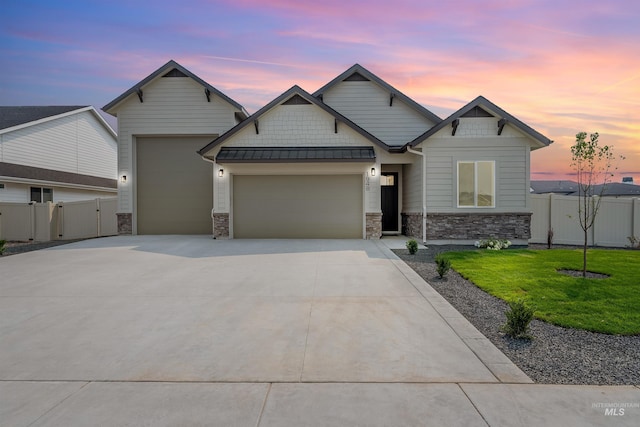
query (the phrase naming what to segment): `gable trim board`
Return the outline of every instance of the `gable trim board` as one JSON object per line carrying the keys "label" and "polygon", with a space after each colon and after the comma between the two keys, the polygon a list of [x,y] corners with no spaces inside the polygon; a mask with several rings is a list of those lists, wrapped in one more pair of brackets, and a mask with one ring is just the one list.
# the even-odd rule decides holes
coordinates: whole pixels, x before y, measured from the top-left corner
{"label": "gable trim board", "polygon": [[0,134],[4,134],[28,127],[65,117],[88,111],[92,113],[93,115],[108,132],[116,139],[117,135],[113,129],[95,109],[93,106],[53,106],[47,107],[31,106],[19,107],[0,107],[0,115],[6,114],[9,109],[21,109],[26,110],[31,109],[35,111],[31,112],[24,111],[19,117],[15,117],[4,121],[5,128],[0,125]]}
{"label": "gable trim board", "polygon": [[360,75],[366,81],[367,79],[376,83],[389,92],[390,96],[397,97],[401,99],[426,118],[435,123],[439,123],[442,119],[427,109],[368,70],[359,64],[355,64],[347,70],[339,75],[322,87],[313,93],[313,97],[322,97],[325,92],[337,84],[343,81],[363,81],[363,79],[351,80],[348,79],[354,75]]}
{"label": "gable trim board", "polygon": [[[500,237],[519,239],[526,237],[530,210],[528,176],[531,150],[548,146],[551,141],[483,97],[479,97],[443,120],[367,70],[356,64],[312,94],[295,85],[240,122],[212,133],[221,135],[195,150],[200,162],[208,167],[209,184],[203,176],[195,183],[177,185],[186,189],[211,184],[208,201],[213,209],[197,208],[209,216],[214,237],[229,238],[328,237],[380,238],[382,218],[380,174],[393,168],[399,180],[397,208],[402,219],[403,232],[418,238],[425,230],[415,219],[434,228],[427,235],[438,241],[463,240],[477,230],[470,230],[480,217],[489,218],[494,231],[512,233]],[[191,134],[179,126],[156,133],[138,123],[121,106],[128,102],[140,109],[145,109],[144,96],[157,79],[174,69],[171,61],[104,108],[130,124],[120,137],[121,164],[131,170],[131,156],[139,170],[134,172],[133,189],[143,162],[154,161],[137,158],[136,149],[128,148],[142,138],[168,138]],[[495,207],[479,209],[457,207],[456,201],[457,178],[454,166],[459,160],[495,162]],[[388,92],[388,108],[376,107],[366,120],[355,119],[351,108],[369,98],[379,102],[384,92]],[[134,224],[144,220],[136,211],[143,195],[139,190],[133,206],[127,206],[127,192],[121,195],[122,218],[134,216]],[[455,234],[447,220],[467,222],[471,226],[463,234]],[[410,131],[388,137],[399,124],[413,126]],[[461,125],[456,134],[441,132],[455,123]],[[350,102],[335,103],[336,95],[352,97]],[[469,123],[481,127],[482,133],[468,132]],[[515,217],[520,221],[517,230],[508,228]],[[187,69],[176,69],[175,74],[191,76]],[[348,226],[340,232],[341,215]],[[159,102],[171,103],[166,94]],[[347,86],[339,86],[345,81],[357,80]],[[369,91],[367,96],[357,96],[359,91]],[[204,138],[204,132],[190,135]],[[203,104],[194,100],[194,109]],[[432,219],[425,221],[430,211]],[[397,109],[396,103],[406,104]],[[386,126],[387,132],[378,132]]]}
{"label": "gable trim board", "polygon": [[248,115],[241,105],[182,66],[173,60],[169,60],[166,64],[159,68],[141,81],[129,89],[102,108],[107,113],[112,114],[123,101],[135,94],[142,97],[142,103],[144,99],[144,95],[143,91],[147,85],[159,77],[161,77],[175,69],[203,86],[203,94],[203,98],[207,99],[207,94],[204,90],[208,90],[209,92],[214,94],[245,114],[245,118]]}

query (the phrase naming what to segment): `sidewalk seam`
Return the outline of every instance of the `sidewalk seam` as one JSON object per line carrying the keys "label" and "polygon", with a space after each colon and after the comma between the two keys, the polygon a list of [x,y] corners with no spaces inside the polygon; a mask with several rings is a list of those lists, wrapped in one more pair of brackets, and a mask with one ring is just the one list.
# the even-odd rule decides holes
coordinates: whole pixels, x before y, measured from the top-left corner
{"label": "sidewalk seam", "polygon": [[491,426],[490,425],[482,413],[478,408],[473,401],[468,395],[464,389],[465,388],[461,387],[460,383],[456,383],[456,384],[461,391],[468,400],[473,407],[480,416],[487,426]]}
{"label": "sidewalk seam", "polygon": [[269,383],[261,409],[256,423],[256,427],[260,427],[259,426],[261,422],[265,407],[266,407],[267,402],[270,392],[273,383]]}

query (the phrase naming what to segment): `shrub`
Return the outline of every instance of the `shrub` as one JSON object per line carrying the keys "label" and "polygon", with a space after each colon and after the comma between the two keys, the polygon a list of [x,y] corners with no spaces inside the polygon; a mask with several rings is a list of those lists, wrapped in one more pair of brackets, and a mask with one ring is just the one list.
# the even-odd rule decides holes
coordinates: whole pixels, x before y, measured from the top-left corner
{"label": "shrub", "polygon": [[5,250],[6,240],[0,240],[0,255],[3,255]]}
{"label": "shrub", "polygon": [[490,239],[480,240],[475,242],[475,246],[479,248],[485,248],[491,250],[497,250],[504,249],[508,248],[512,244],[509,240],[503,239],[497,239],[493,237],[488,238]]}
{"label": "shrub", "polygon": [[441,279],[450,271],[451,267],[451,261],[447,258],[442,255],[443,254],[438,254],[435,259],[435,260],[437,267],[437,272],[439,276]]}
{"label": "shrub", "polygon": [[406,246],[409,251],[410,254],[415,254],[418,250],[418,244],[416,240],[412,239],[406,242]]}
{"label": "shrub", "polygon": [[534,309],[528,306],[521,300],[517,300],[509,302],[510,309],[505,313],[507,320],[502,329],[506,334],[514,338],[524,338],[529,339],[532,337],[528,334],[530,321],[533,319]]}

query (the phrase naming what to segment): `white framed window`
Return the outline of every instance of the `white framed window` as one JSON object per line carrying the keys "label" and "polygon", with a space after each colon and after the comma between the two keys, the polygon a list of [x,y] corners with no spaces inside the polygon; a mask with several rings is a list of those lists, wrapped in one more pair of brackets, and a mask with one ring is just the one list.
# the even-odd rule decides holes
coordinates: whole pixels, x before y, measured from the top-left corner
{"label": "white framed window", "polygon": [[458,161],[457,165],[458,185],[457,192],[458,208],[490,208],[495,207],[495,161]]}
{"label": "white framed window", "polygon": [[49,188],[35,187],[30,187],[30,201],[40,203],[49,202],[53,202],[53,189]]}

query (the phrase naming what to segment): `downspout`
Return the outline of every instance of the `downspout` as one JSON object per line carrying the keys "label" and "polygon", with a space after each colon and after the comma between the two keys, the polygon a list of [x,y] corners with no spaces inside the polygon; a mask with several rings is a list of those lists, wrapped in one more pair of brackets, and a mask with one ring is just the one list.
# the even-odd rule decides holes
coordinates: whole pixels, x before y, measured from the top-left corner
{"label": "downspout", "polygon": [[[213,182],[212,189],[212,207],[210,215],[211,217],[212,221],[214,221],[215,205],[215,188],[216,180],[215,176],[216,172],[216,163],[215,161],[205,157],[206,156],[201,155],[201,158],[207,162],[211,163],[213,165],[212,167],[213,171],[212,178]],[[215,227],[214,225],[213,235],[213,239],[216,239],[215,234]]]}
{"label": "downspout", "polygon": [[426,158],[424,152],[415,150],[410,147],[407,147],[407,151],[413,154],[418,155],[422,157],[422,185],[423,189],[422,194],[422,242],[426,247],[426,231],[427,215],[426,192]]}

